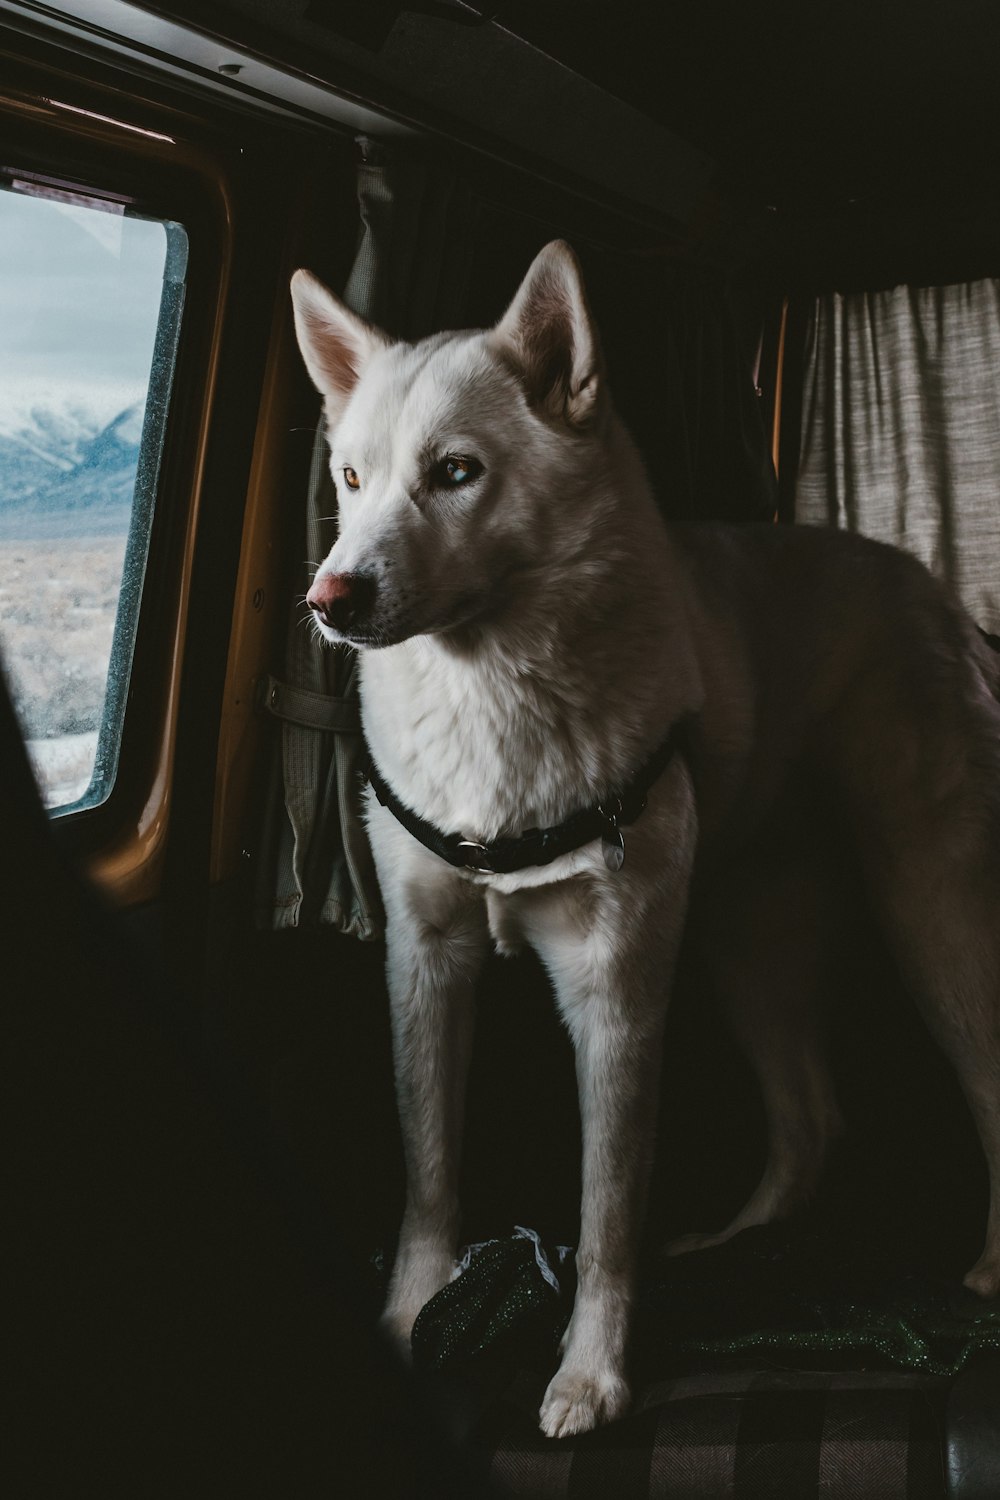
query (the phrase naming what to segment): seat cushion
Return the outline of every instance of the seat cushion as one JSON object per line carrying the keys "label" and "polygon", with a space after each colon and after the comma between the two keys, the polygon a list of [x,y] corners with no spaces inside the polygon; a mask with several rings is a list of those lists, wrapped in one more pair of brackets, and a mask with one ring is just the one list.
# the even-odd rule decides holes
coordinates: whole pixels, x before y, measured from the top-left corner
{"label": "seat cushion", "polygon": [[[956,1375],[1000,1343],[1000,1310],[978,1301],[966,1307],[955,1287],[902,1274],[896,1261],[875,1254],[838,1257],[828,1240],[800,1229],[776,1227],[744,1233],[725,1247],[647,1266],[636,1311],[632,1365],[636,1397],[628,1417],[598,1432],[556,1442],[540,1435],[536,1418],[547,1382],[558,1364],[558,1344],[573,1302],[573,1257],[528,1230],[471,1249],[465,1271],[422,1310],[413,1333],[414,1361],[426,1378],[438,1381],[438,1407],[454,1440],[473,1451],[494,1495],[682,1497],[850,1500],[945,1497],[948,1457],[944,1412]],[[953,1465],[974,1472],[957,1449]]]}
{"label": "seat cushion", "polygon": [[609,1427],[572,1440],[547,1440],[537,1429],[537,1412],[545,1386],[544,1377],[519,1374],[483,1416],[472,1440],[480,1451],[491,1494],[554,1500],[660,1500],[811,1500],[941,1500],[946,1495],[943,1432],[948,1379],[904,1371],[836,1372],[733,1368],[682,1375],[642,1390],[629,1417]]}

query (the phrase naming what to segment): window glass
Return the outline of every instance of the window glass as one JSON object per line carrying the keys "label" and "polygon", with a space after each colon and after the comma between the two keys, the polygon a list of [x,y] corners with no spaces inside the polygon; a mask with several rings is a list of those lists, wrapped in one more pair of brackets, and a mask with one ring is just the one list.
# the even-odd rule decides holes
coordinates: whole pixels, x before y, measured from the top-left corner
{"label": "window glass", "polygon": [[166,409],[183,297],[187,239],[181,225],[128,213],[123,206],[8,177],[0,189],[0,657],[45,803],[55,813],[96,805],[108,796],[115,778]]}

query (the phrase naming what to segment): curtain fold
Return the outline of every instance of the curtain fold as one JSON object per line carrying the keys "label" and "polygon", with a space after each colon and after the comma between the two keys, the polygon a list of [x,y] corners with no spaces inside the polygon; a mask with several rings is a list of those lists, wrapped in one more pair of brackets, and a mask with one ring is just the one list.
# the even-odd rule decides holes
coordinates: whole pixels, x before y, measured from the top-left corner
{"label": "curtain fold", "polygon": [[632,260],[625,267],[617,257],[611,264],[587,266],[587,278],[608,361],[611,388],[618,407],[639,446],[658,502],[667,521],[771,521],[777,509],[777,486],[752,368],[752,355],[741,329],[731,291],[723,278],[712,271],[653,258]]}
{"label": "curtain fold", "polygon": [[[303,564],[290,617],[282,679],[267,684],[263,706],[280,720],[280,750],[273,760],[261,840],[256,903],[258,926],[278,928],[326,925],[368,941],[382,935],[384,921],[374,867],[360,809],[363,766],[354,651],[317,644],[302,603],[313,573],[336,539],[337,494],[328,466],[323,417],[316,429],[305,507]],[[467,187],[446,169],[364,139],[358,174],[359,241],[343,298],[355,311],[399,338],[411,339],[460,321],[469,257],[472,207]],[[333,715],[337,729],[316,728],[317,713]]]}
{"label": "curtain fold", "polygon": [[808,332],[804,365],[800,455],[795,498],[795,520],[856,530],[914,552],[955,590],[979,625],[992,632],[1000,632],[1000,280],[984,280],[941,287],[899,286],[886,291],[825,295],[817,300]]}
{"label": "curtain fold", "polygon": [[777,485],[748,354],[741,343],[737,322],[726,290],[715,279],[689,274],[671,312],[677,349],[672,363],[669,408],[677,413],[676,451],[685,453],[690,499],[681,514],[693,520],[772,521],[777,510]]}

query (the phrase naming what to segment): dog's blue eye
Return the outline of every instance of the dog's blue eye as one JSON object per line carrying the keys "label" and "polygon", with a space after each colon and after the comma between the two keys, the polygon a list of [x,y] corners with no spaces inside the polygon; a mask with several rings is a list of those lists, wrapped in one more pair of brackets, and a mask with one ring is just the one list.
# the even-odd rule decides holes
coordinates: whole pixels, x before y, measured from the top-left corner
{"label": "dog's blue eye", "polygon": [[455,487],[465,484],[478,477],[482,470],[482,464],[474,458],[448,454],[437,466],[434,477],[441,486]]}

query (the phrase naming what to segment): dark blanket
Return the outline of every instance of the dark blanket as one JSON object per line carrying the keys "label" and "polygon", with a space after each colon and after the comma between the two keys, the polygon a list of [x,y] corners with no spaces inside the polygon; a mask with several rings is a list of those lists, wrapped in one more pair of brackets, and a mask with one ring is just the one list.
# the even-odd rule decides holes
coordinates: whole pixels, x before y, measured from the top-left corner
{"label": "dark blanket", "polygon": [[[1000,1304],[982,1302],[954,1283],[912,1275],[876,1249],[854,1248],[846,1259],[843,1246],[802,1228],[774,1226],[744,1232],[726,1245],[672,1259],[654,1258],[645,1267],[634,1325],[633,1358],[639,1380],[655,1379],[691,1359],[765,1356],[807,1366],[895,1366],[938,1376],[955,1374],[975,1353],[1000,1350]],[[416,1367],[442,1370],[492,1355],[534,1368],[552,1366],[572,1305],[575,1282],[572,1255],[538,1244],[523,1232],[476,1247],[464,1272],[423,1308],[412,1333]]]}

